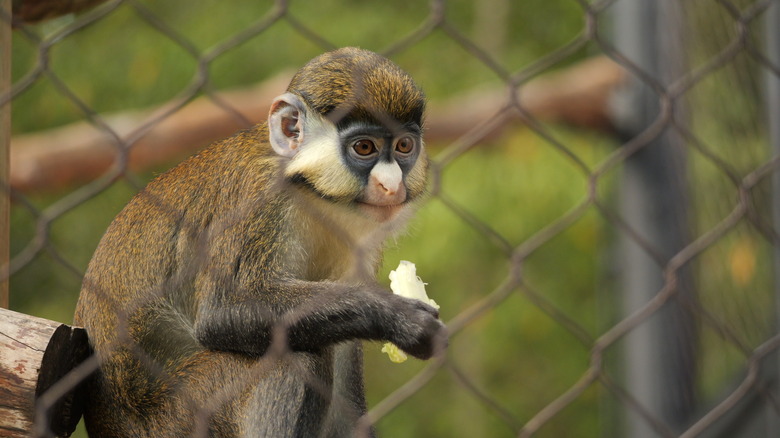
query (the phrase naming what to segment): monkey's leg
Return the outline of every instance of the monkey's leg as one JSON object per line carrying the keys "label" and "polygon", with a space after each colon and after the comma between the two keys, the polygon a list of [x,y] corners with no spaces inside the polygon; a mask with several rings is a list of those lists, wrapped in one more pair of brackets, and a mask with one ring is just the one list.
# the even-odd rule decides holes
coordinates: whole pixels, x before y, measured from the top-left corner
{"label": "monkey's leg", "polygon": [[325,438],[334,438],[354,436],[369,437],[375,437],[373,427],[360,423],[361,417],[367,413],[367,406],[365,398],[363,371],[363,354],[361,341],[353,341],[339,344],[334,347],[334,375],[333,394],[323,429],[319,436]]}

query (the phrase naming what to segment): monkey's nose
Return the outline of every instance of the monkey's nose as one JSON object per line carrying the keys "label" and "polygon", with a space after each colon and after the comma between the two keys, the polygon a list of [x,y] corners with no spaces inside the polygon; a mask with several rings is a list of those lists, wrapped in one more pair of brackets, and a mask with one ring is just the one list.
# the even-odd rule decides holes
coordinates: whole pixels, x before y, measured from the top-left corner
{"label": "monkey's nose", "polygon": [[377,162],[370,173],[366,196],[370,203],[377,205],[388,205],[397,204],[403,202],[406,194],[403,182],[403,173],[397,162],[394,161],[390,162]]}
{"label": "monkey's nose", "polygon": [[391,183],[372,178],[365,190],[363,198],[363,202],[377,206],[382,206],[397,205],[403,203],[406,197],[406,192],[405,187],[402,182],[395,183]]}
{"label": "monkey's nose", "polygon": [[383,182],[378,182],[378,184],[382,190],[384,190],[385,194],[389,196],[394,196],[397,192],[400,185],[400,184],[395,185],[395,187],[389,184],[381,183]]}

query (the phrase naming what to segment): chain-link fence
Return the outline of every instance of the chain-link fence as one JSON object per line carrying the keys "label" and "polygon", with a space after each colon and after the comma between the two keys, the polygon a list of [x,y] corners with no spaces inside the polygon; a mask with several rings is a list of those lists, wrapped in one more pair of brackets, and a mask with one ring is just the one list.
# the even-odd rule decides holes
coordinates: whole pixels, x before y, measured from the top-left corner
{"label": "chain-link fence", "polygon": [[[389,243],[379,281],[402,259],[414,261],[451,334],[447,354],[428,362],[390,363],[375,344],[365,344],[369,420],[382,436],[494,436],[767,437],[780,435],[780,402],[777,397],[780,294],[774,274],[780,267],[780,176],[780,2],[773,0],[635,0],[320,2],[153,2],[136,0],[83,2],[20,1],[1,18],[5,29],[14,21],[13,46],[5,38],[1,62],[12,67],[11,81],[0,93],[0,105],[12,115],[11,167],[10,304],[16,311],[70,323],[87,263],[110,220],[154,176],[213,141],[265,120],[271,100],[283,91],[293,70],[318,54],[340,46],[360,46],[386,55],[410,73],[427,92],[426,146],[431,157],[430,196],[405,235]],[[65,386],[72,388],[82,378],[75,372]]]}

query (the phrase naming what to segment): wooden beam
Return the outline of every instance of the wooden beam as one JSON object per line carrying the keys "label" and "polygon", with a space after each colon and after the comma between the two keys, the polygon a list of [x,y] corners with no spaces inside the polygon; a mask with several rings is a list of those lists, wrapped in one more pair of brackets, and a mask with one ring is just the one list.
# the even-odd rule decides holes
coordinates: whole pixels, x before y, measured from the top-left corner
{"label": "wooden beam", "polygon": [[14,2],[13,14],[14,19],[22,22],[33,23],[42,21],[64,15],[81,12],[104,2],[106,0],[18,0]]}
{"label": "wooden beam", "polygon": [[[219,104],[208,97],[201,97],[177,110],[174,103],[156,109],[102,116],[120,138],[133,140],[129,154],[129,168],[136,171],[177,161],[214,141],[227,137],[239,129],[265,121],[272,99],[285,90],[291,74],[284,74],[251,88],[217,93]],[[120,155],[120,148],[107,133],[86,122],[78,122],[60,128],[13,137],[11,152],[11,184],[14,189],[23,192],[55,190],[92,180],[111,169]],[[610,93],[625,78],[624,70],[606,57],[596,57],[567,68],[535,78],[519,88],[519,103],[527,113],[541,120],[601,130],[609,130],[608,101]],[[490,120],[510,104],[507,88],[470,91],[447,100],[431,102],[426,120],[426,140],[429,144],[458,138],[485,121]],[[498,135],[503,127],[511,123],[522,123],[523,118],[513,109],[508,111],[491,135]],[[149,130],[140,135],[133,134],[135,130],[153,120]]]}

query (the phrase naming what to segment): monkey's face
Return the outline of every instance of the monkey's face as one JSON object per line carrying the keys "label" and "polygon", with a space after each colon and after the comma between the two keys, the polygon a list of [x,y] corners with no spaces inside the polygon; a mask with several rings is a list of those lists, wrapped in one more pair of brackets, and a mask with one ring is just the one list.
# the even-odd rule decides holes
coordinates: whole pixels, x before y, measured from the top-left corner
{"label": "monkey's face", "polygon": [[362,121],[345,124],[339,131],[339,144],[343,161],[346,168],[359,183],[361,188],[358,192],[353,194],[354,201],[362,211],[381,221],[395,217],[409,202],[419,197],[425,190],[427,163],[424,153],[420,127],[416,125],[400,126],[392,130],[378,124]]}
{"label": "monkey's face", "polygon": [[[326,200],[379,222],[385,222],[395,218],[425,192],[428,165],[421,133],[421,127],[415,123],[387,123],[393,126],[386,126],[376,121],[348,118],[336,124],[305,107],[302,101],[294,95],[287,94],[280,97],[273,105],[279,109],[270,117],[269,128],[273,137],[273,124],[278,125],[286,146],[279,154],[290,158],[285,167],[285,175],[292,183],[313,193],[318,198]],[[294,109],[303,105],[302,109]],[[295,144],[291,145],[291,137]]]}
{"label": "monkey's face", "polygon": [[368,51],[346,48],[321,55],[310,62],[295,75],[287,92],[273,102],[269,117],[269,142],[279,155],[290,158],[284,171],[288,180],[323,199],[379,222],[386,222],[396,217],[425,192],[428,165],[422,138],[422,120],[425,104],[424,95],[409,76],[389,60]]}

